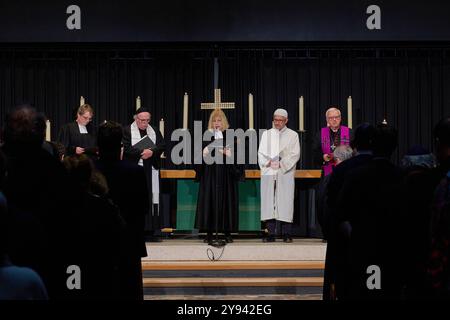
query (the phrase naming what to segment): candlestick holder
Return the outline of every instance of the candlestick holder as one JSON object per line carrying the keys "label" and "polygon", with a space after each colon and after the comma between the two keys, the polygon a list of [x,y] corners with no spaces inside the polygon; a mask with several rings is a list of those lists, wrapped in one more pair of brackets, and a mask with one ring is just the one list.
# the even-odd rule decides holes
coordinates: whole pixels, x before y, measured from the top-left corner
{"label": "candlestick holder", "polygon": [[300,130],[302,131],[297,131],[299,132],[300,148],[300,157],[299,161],[300,165],[300,169],[304,169],[305,166],[304,161],[304,154],[303,149],[304,151],[304,146],[305,136],[307,131],[305,130]]}

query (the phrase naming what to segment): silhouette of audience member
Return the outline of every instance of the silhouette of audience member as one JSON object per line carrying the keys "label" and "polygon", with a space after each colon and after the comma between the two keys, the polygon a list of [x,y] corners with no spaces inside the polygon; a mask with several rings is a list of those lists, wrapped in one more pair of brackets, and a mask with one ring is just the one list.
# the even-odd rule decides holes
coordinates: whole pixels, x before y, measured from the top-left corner
{"label": "silhouette of audience member", "polygon": [[434,131],[436,142],[436,156],[439,164],[438,171],[442,174],[441,179],[435,191],[432,203],[431,232],[431,250],[429,262],[428,272],[432,297],[443,299],[450,299],[450,268],[449,264],[450,254],[450,163],[450,116],[441,120],[436,126]]}
{"label": "silhouette of audience member", "polygon": [[45,287],[39,275],[30,268],[18,267],[12,264],[7,253],[7,237],[8,231],[7,203],[6,199],[1,191],[3,189],[6,172],[6,160],[2,152],[0,150],[0,300],[44,300],[48,299]]}
{"label": "silhouette of audience member", "polygon": [[74,243],[68,245],[73,248],[71,255],[72,264],[79,266],[82,274],[81,281],[81,290],[74,290],[71,299],[116,299],[120,297],[119,278],[119,264],[125,224],[119,213],[119,209],[112,203],[106,199],[91,192],[91,187],[93,172],[93,164],[87,155],[82,154],[65,157],[63,163],[67,169],[74,194],[77,200],[72,205],[73,215],[71,229],[71,233],[76,235]]}
{"label": "silhouette of audience member", "polygon": [[419,299],[424,298],[429,295],[429,290],[427,290],[427,276],[426,272],[430,249],[430,239],[431,203],[434,190],[437,182],[431,173],[435,170],[436,164],[436,160],[433,154],[421,146],[415,145],[408,150],[406,155],[402,159],[401,164],[404,175],[404,180],[405,216],[402,233],[403,239],[398,238],[405,243],[403,252],[405,264],[404,276],[405,280],[405,287],[404,291],[405,299]]}
{"label": "silhouette of audience member", "polygon": [[71,223],[68,215],[62,213],[74,202],[70,200],[66,172],[61,163],[42,148],[46,128],[45,117],[29,105],[22,105],[15,108],[7,115],[3,130],[4,145],[2,149],[6,156],[8,176],[5,182],[4,193],[8,201],[8,209],[10,218],[8,232],[8,252],[12,262],[16,265],[30,267],[42,277],[50,298],[62,298],[66,291],[67,267],[66,254],[70,249],[63,240],[68,236],[66,229]]}
{"label": "silhouette of audience member", "polygon": [[[399,240],[398,233],[403,227],[402,221],[404,209],[401,195],[402,173],[400,168],[391,163],[390,158],[397,146],[397,134],[396,130],[385,125],[378,125],[373,142],[373,158],[369,161],[348,173],[338,199],[338,223],[348,222],[350,238],[348,250],[349,250],[348,273],[344,273],[345,284],[348,290],[342,299],[400,299],[403,284],[402,273],[403,262],[401,253],[405,244]],[[368,276],[367,270],[371,266],[378,266],[382,273],[382,284],[379,290],[371,290],[367,284]]]}
{"label": "silhouette of audience member", "polygon": [[409,149],[401,161],[401,166],[404,170],[409,171],[417,170],[421,171],[424,169],[430,169],[436,167],[436,161],[435,156],[431,153],[425,148],[419,145],[415,145]]}
{"label": "silhouette of audience member", "polygon": [[[333,233],[331,236],[334,240],[335,236],[330,220],[331,211],[327,203],[328,184],[333,173],[322,177],[318,187],[317,198],[317,213],[319,222],[325,239],[330,239],[330,234]],[[330,261],[333,250],[327,250],[326,263],[329,267],[325,269],[324,276],[323,296],[324,300],[335,300],[335,279],[334,270],[330,268],[332,261]],[[349,160],[353,155],[353,151],[351,147],[347,145],[340,145],[333,151],[333,158],[335,162],[335,169],[345,161]],[[335,244],[332,241],[332,246]]]}
{"label": "silhouette of audience member", "polygon": [[48,152],[59,161],[62,161],[64,156],[65,148],[61,143],[56,142],[44,141],[42,146],[44,150],[45,150]]}
{"label": "silhouette of audience member", "polygon": [[337,217],[340,215],[338,211],[337,200],[348,173],[370,161],[373,157],[373,142],[376,131],[375,127],[367,123],[363,123],[355,129],[351,146],[353,150],[354,156],[335,167],[327,185],[325,200],[329,211],[328,216],[328,228],[327,249],[325,267],[326,284],[330,283],[330,287],[324,287],[323,299],[327,300],[346,296],[348,291],[347,284],[344,280],[345,275],[348,271],[348,251],[349,231],[348,224],[341,224]]}
{"label": "silhouette of audience member", "polygon": [[[328,239],[329,229],[329,209],[327,203],[327,192],[328,184],[332,174],[322,177],[318,188],[317,199],[317,213],[320,226],[321,226],[324,237],[324,239]],[[335,166],[340,165],[344,161],[350,159],[353,155],[353,151],[351,147],[347,145],[343,145],[336,147],[333,153],[333,158],[335,162]]]}
{"label": "silhouette of audience member", "polygon": [[145,220],[145,216],[148,211],[148,196],[147,185],[143,167],[131,162],[121,160],[121,156],[123,152],[122,145],[122,127],[118,124],[112,121],[108,121],[99,126],[98,137],[99,159],[96,164],[99,171],[103,173],[107,181],[109,189],[108,195],[119,208],[122,216],[126,222],[126,230],[127,238],[126,249],[123,254],[121,266],[121,297],[125,299],[143,300],[142,274],[141,257],[147,256],[144,236]]}

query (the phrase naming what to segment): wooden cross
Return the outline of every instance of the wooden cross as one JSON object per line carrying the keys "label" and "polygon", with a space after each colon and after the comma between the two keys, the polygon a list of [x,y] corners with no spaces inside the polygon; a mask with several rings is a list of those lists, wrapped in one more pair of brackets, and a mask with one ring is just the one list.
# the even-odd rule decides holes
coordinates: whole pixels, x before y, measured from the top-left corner
{"label": "wooden cross", "polygon": [[201,109],[214,109],[218,108],[223,109],[234,109],[235,107],[235,103],[233,102],[221,102],[221,89],[214,89],[214,102],[212,103],[201,103]]}

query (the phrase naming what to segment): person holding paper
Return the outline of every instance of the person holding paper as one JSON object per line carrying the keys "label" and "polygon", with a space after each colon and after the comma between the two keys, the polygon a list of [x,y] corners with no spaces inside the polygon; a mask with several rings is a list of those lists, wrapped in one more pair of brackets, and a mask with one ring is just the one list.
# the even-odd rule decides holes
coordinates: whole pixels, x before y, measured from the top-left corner
{"label": "person holding paper", "polygon": [[84,104],[77,109],[77,117],[75,121],[67,124],[62,127],[59,133],[58,142],[65,146],[65,155],[68,156],[78,154],[85,154],[95,160],[97,157],[97,151],[95,130],[91,124],[94,113],[93,108],[88,104]]}
{"label": "person holding paper", "polygon": [[165,150],[165,142],[159,130],[150,124],[151,116],[150,111],[142,107],[136,110],[134,117],[134,122],[130,125],[124,128],[123,138],[124,150],[124,158],[144,167],[145,174],[147,181],[148,192],[150,207],[148,215],[146,217],[145,230],[150,236],[149,241],[162,241],[157,235],[156,231],[161,229],[162,220],[162,216],[160,208],[160,179],[159,170],[161,166],[161,155]]}
{"label": "person holding paper", "polygon": [[[213,244],[213,234],[218,233],[224,233],[225,242],[234,242],[230,234],[238,230],[238,208],[239,204],[238,181],[243,179],[244,175],[244,170],[243,165],[236,164],[235,147],[235,141],[227,141],[226,136],[229,125],[225,113],[220,109],[215,109],[210,115],[208,127],[213,141],[203,148],[203,160],[201,165],[196,165],[196,180],[199,181],[199,191],[197,204],[196,221],[195,225],[199,230],[207,232],[207,237],[204,241]],[[232,160],[232,163],[227,163],[227,159]]]}
{"label": "person holding paper", "polygon": [[341,111],[333,106],[326,111],[326,118],[327,126],[322,128],[319,134],[315,136],[314,151],[315,162],[322,165],[323,175],[326,176],[332,173],[333,169],[336,164],[333,157],[333,153],[336,148],[341,145],[350,145],[351,131],[348,127],[341,125]]}
{"label": "person holding paper", "polygon": [[298,134],[293,130],[287,128],[288,114],[286,110],[282,109],[277,109],[273,115],[273,128],[263,133],[258,151],[258,160],[261,171],[261,220],[266,222],[269,232],[269,236],[263,239],[266,242],[274,242],[277,233],[281,228],[281,233],[285,242],[292,242],[291,233],[291,226],[293,221],[294,203],[295,179],[295,172],[296,164],[300,158],[300,146]]}

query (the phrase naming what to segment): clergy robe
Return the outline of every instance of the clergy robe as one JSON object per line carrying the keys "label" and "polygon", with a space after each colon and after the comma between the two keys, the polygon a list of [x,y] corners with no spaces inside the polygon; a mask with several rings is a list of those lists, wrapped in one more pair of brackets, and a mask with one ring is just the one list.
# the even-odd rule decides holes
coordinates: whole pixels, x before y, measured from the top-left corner
{"label": "clergy robe", "polygon": [[339,129],[335,133],[328,127],[321,128],[320,133],[316,135],[314,143],[314,159],[315,163],[322,165],[324,176],[328,175],[334,170],[335,164],[333,160],[328,162],[324,162],[323,155],[333,153],[336,147],[343,145],[350,145],[351,131],[348,127],[341,125]]}
{"label": "clergy robe", "polygon": [[[236,152],[231,152],[234,159],[234,164],[226,164],[226,156],[223,154],[223,164],[218,164],[214,163],[209,165],[205,163],[196,166],[196,181],[199,181],[199,190],[196,214],[196,228],[204,231],[213,233],[217,230],[219,232],[234,232],[238,230],[238,208],[239,204],[238,181],[244,179],[244,169],[242,165],[236,164]],[[219,149],[212,149],[211,156],[215,158],[215,153]],[[226,131],[223,131],[223,137],[226,138]],[[205,142],[205,146],[209,144]],[[217,226],[216,223],[216,216],[217,218]]]}
{"label": "clergy robe", "polygon": [[76,154],[76,147],[80,147],[85,148],[85,154],[96,159],[97,153],[95,129],[89,124],[86,127],[88,133],[81,133],[78,123],[74,121],[63,126],[60,130],[58,138],[59,142],[64,145],[65,149],[65,155],[68,156]]}
{"label": "clergy robe", "polygon": [[160,191],[160,179],[159,170],[161,166],[161,155],[165,149],[165,142],[159,130],[149,124],[147,127],[146,132],[148,136],[153,142],[155,146],[151,149],[153,152],[153,156],[145,160],[141,159],[142,150],[132,147],[142,139],[139,129],[135,121],[131,125],[124,128],[123,136],[124,152],[124,158],[141,166],[143,166],[146,178],[149,203],[149,212],[146,217],[145,228],[146,231],[154,231],[161,228],[162,220],[160,213],[163,210],[159,210],[160,198],[159,189]]}
{"label": "clergy robe", "polygon": [[[294,131],[286,127],[280,130],[273,128],[263,133],[258,152],[258,160],[261,171],[261,220],[264,221],[274,219],[281,221],[292,223],[293,221],[294,202],[295,180],[295,174],[296,164],[300,157],[300,146],[298,134]],[[274,169],[267,165],[268,161],[279,156],[280,162],[280,169]]]}

